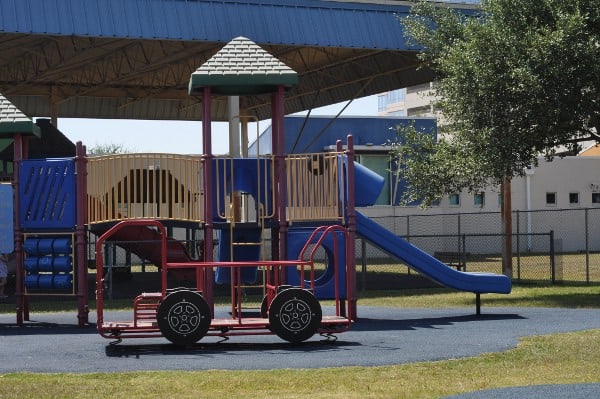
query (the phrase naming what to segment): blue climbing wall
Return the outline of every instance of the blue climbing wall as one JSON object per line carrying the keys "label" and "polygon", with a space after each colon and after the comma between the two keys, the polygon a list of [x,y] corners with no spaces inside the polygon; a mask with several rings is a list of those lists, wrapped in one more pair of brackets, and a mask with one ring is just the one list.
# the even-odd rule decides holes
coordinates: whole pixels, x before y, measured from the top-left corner
{"label": "blue climbing wall", "polygon": [[19,172],[19,185],[20,207],[19,217],[21,226],[24,230],[49,229],[53,230],[60,229],[73,229],[76,224],[76,187],[75,164],[73,159],[44,159],[42,160],[26,160],[21,162]]}

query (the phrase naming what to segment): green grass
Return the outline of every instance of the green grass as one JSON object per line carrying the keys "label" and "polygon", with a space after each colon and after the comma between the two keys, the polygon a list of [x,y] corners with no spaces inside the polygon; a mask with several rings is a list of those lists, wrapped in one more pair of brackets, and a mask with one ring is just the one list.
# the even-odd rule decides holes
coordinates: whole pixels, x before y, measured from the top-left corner
{"label": "green grass", "polygon": [[[583,284],[520,284],[514,285],[511,294],[485,294],[481,295],[483,307],[550,307],[573,308],[600,308],[600,284],[589,285]],[[475,302],[475,295],[468,292],[463,292],[442,288],[430,288],[428,289],[411,289],[359,292],[358,306],[383,306],[413,308],[444,308],[474,306]],[[31,297],[31,312],[72,312],[76,307],[75,298],[58,298],[50,301],[47,297]],[[132,309],[132,299],[114,299],[105,301],[105,309],[110,310]],[[0,313],[15,313],[15,308],[14,302],[0,303]],[[247,300],[248,306],[258,306],[262,298],[260,295],[250,295]],[[229,305],[229,297],[216,297],[216,305]],[[93,312],[96,307],[95,300],[90,300],[89,306]]]}
{"label": "green grass", "polygon": [[0,398],[7,398],[130,398],[330,398],[335,399],[392,398],[429,399],[478,390],[521,385],[600,382],[600,347],[589,343],[600,342],[600,329],[589,331],[524,338],[517,348],[503,353],[493,353],[464,359],[380,367],[354,367],[305,370],[278,369],[266,371],[241,371],[151,372],[74,374],[17,373],[0,375]]}
{"label": "green grass", "polygon": [[[380,367],[352,367],[311,370],[228,371],[154,372],[70,374],[13,373],[0,375],[0,398],[96,398],[100,397],[123,398],[273,398],[388,398],[433,399],[464,392],[502,387],[554,383],[577,383],[600,382],[600,345],[592,344],[600,341],[600,329],[587,331],[523,338],[516,349],[501,353],[491,353],[471,358]],[[584,308],[600,308],[600,285],[568,285],[517,285],[510,295],[486,295],[482,297],[483,306],[527,306]],[[455,292],[443,289],[424,289],[361,293],[360,305],[406,307],[452,307],[473,306],[474,294]],[[63,310],[74,309],[74,301],[68,302],[62,301]],[[132,306],[124,301],[115,308]],[[0,311],[6,310],[1,304]]]}
{"label": "green grass", "polygon": [[[484,294],[481,297],[483,307],[550,307],[573,308],[600,308],[600,285],[588,285],[562,284],[560,285],[515,285],[510,295],[500,294]],[[411,308],[442,308],[474,306],[475,302],[475,294],[466,292],[459,292],[447,289],[440,288],[438,289],[415,289],[396,291],[368,291],[360,294],[359,305],[400,307]]]}

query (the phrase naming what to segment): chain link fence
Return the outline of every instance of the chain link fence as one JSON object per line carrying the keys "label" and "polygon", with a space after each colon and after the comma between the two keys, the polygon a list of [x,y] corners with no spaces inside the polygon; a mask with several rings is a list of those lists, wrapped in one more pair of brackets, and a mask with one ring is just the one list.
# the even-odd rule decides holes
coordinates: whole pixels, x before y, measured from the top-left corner
{"label": "chain link fence", "polygon": [[[517,282],[535,281],[600,283],[600,208],[585,209],[573,209],[526,211],[515,211],[512,216],[513,280]],[[376,222],[428,253],[447,263],[449,253],[464,261],[465,271],[502,273],[502,247],[503,241],[501,212],[480,212],[475,213],[431,214],[371,218]],[[381,288],[381,281],[389,282],[397,278],[413,274],[409,269],[370,243],[361,241],[356,248],[360,248],[359,261],[359,284],[363,290]]]}
{"label": "chain link fence", "polygon": [[[512,219],[513,282],[557,282],[600,283],[600,208],[587,209],[548,210],[527,212],[515,211]],[[502,273],[502,256],[503,235],[501,231],[501,216],[499,212],[438,214],[385,217],[371,217],[374,221],[426,252],[447,263],[452,263],[459,259],[463,262],[460,269],[470,272]],[[434,286],[435,284],[421,277],[399,261],[365,240],[357,237],[356,246],[357,282],[359,290],[376,290]],[[115,273],[128,273],[132,264],[135,271],[158,272],[158,268],[115,245],[110,245],[106,250],[106,260]],[[188,231],[184,236],[177,238],[188,244],[193,259],[198,257],[197,250],[201,231]],[[95,236],[91,235],[89,253],[93,257]],[[270,240],[266,237],[265,253],[270,253]],[[456,255],[454,259],[449,259],[449,255]],[[218,256],[215,249],[213,257]]]}

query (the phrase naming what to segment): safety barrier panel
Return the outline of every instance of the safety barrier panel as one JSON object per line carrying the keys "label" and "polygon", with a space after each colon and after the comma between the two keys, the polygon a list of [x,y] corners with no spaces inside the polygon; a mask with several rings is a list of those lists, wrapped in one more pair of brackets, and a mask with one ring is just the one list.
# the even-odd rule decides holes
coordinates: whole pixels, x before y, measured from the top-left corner
{"label": "safety barrier panel", "polygon": [[344,219],[344,196],[340,194],[345,192],[345,179],[341,178],[341,159],[339,153],[316,153],[314,154],[293,154],[286,157],[287,179],[287,198],[288,202],[287,213],[288,221],[324,220],[333,221]]}
{"label": "safety barrier panel", "polygon": [[[202,223],[203,219],[202,161],[201,157],[169,154],[117,154],[88,157],[88,223],[92,224],[130,219],[153,219],[189,221]],[[343,178],[341,157],[339,153],[313,153],[286,156],[287,184],[287,218],[288,222],[305,221],[338,221],[344,218],[344,202],[345,182]],[[273,178],[274,160],[270,157],[256,159],[215,158],[212,193],[215,198],[217,218],[229,220],[239,205],[232,193],[239,191],[252,194],[253,205],[245,203],[257,213],[254,218],[267,219],[273,217]]]}
{"label": "safety barrier panel", "polygon": [[213,167],[214,178],[212,190],[215,207],[215,220],[252,221],[271,219],[274,215],[274,198],[273,181],[274,159],[270,156],[255,158],[243,158],[215,157]]}
{"label": "safety barrier panel", "polygon": [[202,160],[199,156],[192,156],[169,154],[117,154],[113,155],[88,157],[88,220],[89,224],[127,219],[156,219],[201,222],[203,217]]}

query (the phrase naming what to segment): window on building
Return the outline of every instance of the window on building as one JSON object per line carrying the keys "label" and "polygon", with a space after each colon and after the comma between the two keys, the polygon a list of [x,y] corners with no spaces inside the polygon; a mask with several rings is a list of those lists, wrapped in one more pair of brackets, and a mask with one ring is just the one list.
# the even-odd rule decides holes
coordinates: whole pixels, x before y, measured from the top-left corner
{"label": "window on building", "polygon": [[557,205],[557,201],[556,192],[547,192],[546,195],[546,206],[555,206]]}
{"label": "window on building", "polygon": [[577,192],[570,192],[569,195],[569,204],[572,205],[578,205],[579,203],[579,193]]}
{"label": "window on building", "polygon": [[405,89],[399,89],[397,90],[393,90],[386,93],[378,96],[378,112],[385,112],[391,105],[399,103],[404,102],[405,98],[405,93],[406,93]]}
{"label": "window on building", "polygon": [[378,96],[378,112],[383,112],[386,110],[387,104],[387,99],[385,95],[382,95]]}
{"label": "window on building", "polygon": [[357,156],[359,163],[376,173],[384,177],[384,186],[376,202],[376,205],[390,205],[391,200],[390,181],[390,157],[387,155],[361,155],[363,154]]}
{"label": "window on building", "polygon": [[449,205],[452,206],[460,206],[460,196],[458,193],[454,193],[449,195]]}
{"label": "window on building", "polygon": [[600,193],[592,193],[592,204],[596,205],[600,205]]}
{"label": "window on building", "polygon": [[388,113],[388,115],[393,116],[406,116],[406,111],[404,110],[396,110],[398,111],[393,111]]}
{"label": "window on building", "polygon": [[480,193],[475,193],[473,196],[473,203],[475,207],[484,207],[485,201],[485,193],[483,192],[478,192]]}
{"label": "window on building", "polygon": [[431,108],[429,104],[424,106],[415,107],[407,109],[407,116],[422,116],[427,114],[431,112]]}
{"label": "window on building", "polygon": [[498,208],[501,208],[502,206],[503,201],[502,200],[502,195],[503,194],[499,193],[497,195],[497,202]]}
{"label": "window on building", "polygon": [[399,90],[395,90],[388,92],[388,99],[389,103],[394,103],[403,102],[405,99],[405,90],[403,89],[397,89]]}
{"label": "window on building", "polygon": [[421,84],[413,86],[406,88],[407,93],[417,93],[423,91],[429,90],[431,87],[430,83],[423,83],[425,84]]}

